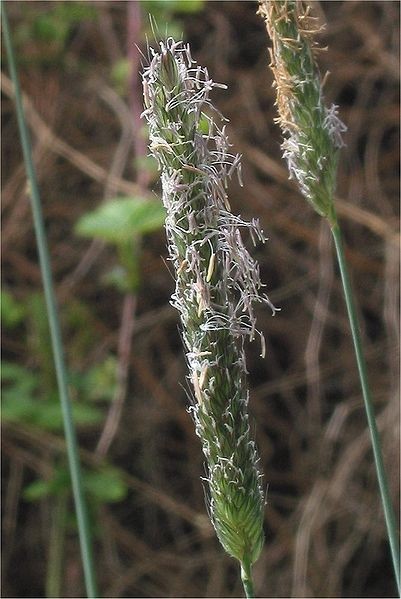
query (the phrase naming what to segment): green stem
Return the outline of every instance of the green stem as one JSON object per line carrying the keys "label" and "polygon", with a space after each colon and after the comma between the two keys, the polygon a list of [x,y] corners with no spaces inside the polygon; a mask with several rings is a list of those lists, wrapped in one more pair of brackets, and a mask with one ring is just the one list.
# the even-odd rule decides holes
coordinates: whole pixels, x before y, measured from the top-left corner
{"label": "green stem", "polygon": [[357,315],[343,245],[341,231],[338,223],[334,222],[331,228],[335,244],[348,314],[352,335],[365,407],[371,438],[375,463],[387,529],[396,581],[400,593],[400,565],[399,542],[395,516],[390,496],[389,488],[382,455],[380,438],[373,409],[373,401],[369,386],[365,359],[363,351]]}
{"label": "green stem", "polygon": [[14,85],[16,110],[25,166],[29,183],[31,204],[46,303],[56,372],[63,419],[69,465],[77,519],[82,559],[87,595],[92,598],[97,596],[93,564],[91,541],[86,508],[82,487],[81,472],[78,453],[78,448],[68,388],[66,370],[60,328],[52,280],[49,254],[35,169],[33,163],[31,146],[28,131],[25,120],[17,71],[5,7],[2,2],[2,17],[4,38],[11,77]]}
{"label": "green stem", "polygon": [[248,599],[252,599],[255,597],[252,577],[251,568],[250,564],[245,561],[241,563],[241,578],[246,598]]}

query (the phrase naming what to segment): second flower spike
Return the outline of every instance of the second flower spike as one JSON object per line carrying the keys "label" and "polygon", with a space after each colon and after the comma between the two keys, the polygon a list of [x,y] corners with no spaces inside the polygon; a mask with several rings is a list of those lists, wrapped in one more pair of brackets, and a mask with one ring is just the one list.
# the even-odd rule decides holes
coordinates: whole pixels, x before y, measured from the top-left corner
{"label": "second flower spike", "polygon": [[266,27],[272,42],[271,57],[271,67],[274,75],[279,116],[277,120],[283,132],[284,140],[282,145],[283,155],[287,162],[291,178],[296,180],[303,195],[318,213],[328,219],[332,225],[335,221],[333,199],[339,148],[343,146],[342,134],[347,128],[337,116],[337,106],[325,107],[320,76],[314,54],[319,50],[315,38],[320,29],[316,24],[316,19],[309,14],[309,6],[300,0],[260,0],[259,12],[265,21]]}

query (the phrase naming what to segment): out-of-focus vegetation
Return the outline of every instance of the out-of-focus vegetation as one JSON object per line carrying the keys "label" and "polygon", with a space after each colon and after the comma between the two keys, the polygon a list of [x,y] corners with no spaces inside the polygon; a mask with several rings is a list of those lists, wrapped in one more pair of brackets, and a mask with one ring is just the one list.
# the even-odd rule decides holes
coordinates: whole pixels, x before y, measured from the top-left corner
{"label": "out-of-focus vegetation", "polygon": [[[269,295],[282,312],[273,319],[269,310],[259,312],[259,324],[267,338],[267,358],[261,360],[258,347],[247,346],[252,411],[268,490],[265,527],[267,542],[254,574],[258,596],[395,596],[391,569],[362,404],[339,282],[333,264],[328,232],[298,196],[281,161],[265,30],[253,2],[202,2],[198,0],[143,1],[139,2],[9,2],[7,7],[16,48],[43,202],[69,373],[69,380],[95,542],[96,567],[103,597],[162,596],[240,596],[241,590],[235,564],[222,553],[205,513],[202,486],[202,455],[186,405],[186,368],[175,311],[168,304],[174,285],[167,262],[156,166],[147,154],[139,69],[156,37],[185,35],[199,64],[207,65],[213,80],[229,84],[229,91],[216,93],[215,101],[229,120],[230,137],[243,157],[245,188],[233,183],[229,198],[235,212],[259,218],[270,242],[255,251]],[[3,326],[3,597],[82,596],[84,590],[52,357],[12,95],[4,59],[2,80],[3,252],[2,322]],[[368,364],[395,502],[398,488],[398,208],[399,4],[395,2],[314,2],[315,13],[329,24],[322,40],[330,49],[319,56],[322,72],[331,71],[325,87],[328,98],[340,105],[340,115],[349,128],[339,170],[338,207],[345,229],[367,347]]]}
{"label": "out-of-focus vegetation", "polygon": [[164,222],[165,216],[165,211],[161,202],[149,201],[140,197],[134,198],[113,198],[93,212],[83,215],[77,224],[76,229],[77,234],[102,240],[115,246],[120,260],[120,264],[107,273],[105,280],[113,284],[122,291],[137,291],[140,285],[139,275],[140,265],[141,237],[145,234],[160,230]]}

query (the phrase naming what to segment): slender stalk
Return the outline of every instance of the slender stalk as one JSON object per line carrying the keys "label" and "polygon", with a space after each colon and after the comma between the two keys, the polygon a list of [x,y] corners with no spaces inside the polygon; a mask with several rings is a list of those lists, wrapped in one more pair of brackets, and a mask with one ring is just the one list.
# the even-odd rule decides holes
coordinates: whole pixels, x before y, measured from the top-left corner
{"label": "slender stalk", "polygon": [[90,531],[82,486],[82,482],[75,428],[73,421],[71,405],[68,388],[66,369],[59,322],[52,279],[49,254],[41,206],[40,196],[35,169],[33,164],[30,140],[25,120],[16,65],[7,16],[4,4],[2,10],[2,18],[4,38],[11,76],[14,85],[16,110],[25,166],[29,183],[29,190],[38,251],[50,330],[53,353],[64,425],[68,459],[76,512],[87,596],[92,598],[97,596],[92,554]]}
{"label": "slender stalk", "polygon": [[251,565],[246,562],[241,562],[241,578],[246,598],[249,599],[253,599],[255,596],[252,576]]}
{"label": "slender stalk", "polygon": [[389,488],[382,455],[380,437],[377,427],[374,413],[372,397],[369,385],[365,358],[363,351],[358,320],[344,251],[341,230],[337,222],[330,228],[334,239],[347,309],[362,390],[363,397],[372,444],[375,463],[390,546],[393,565],[399,593],[400,591],[400,565],[399,542],[395,516],[390,496]]}

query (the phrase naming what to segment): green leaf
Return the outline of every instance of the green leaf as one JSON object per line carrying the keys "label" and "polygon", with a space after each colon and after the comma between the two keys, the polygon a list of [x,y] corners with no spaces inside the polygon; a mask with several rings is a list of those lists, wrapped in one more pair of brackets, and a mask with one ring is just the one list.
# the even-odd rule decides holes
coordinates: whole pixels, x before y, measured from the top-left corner
{"label": "green leaf", "polygon": [[25,487],[23,494],[24,498],[28,501],[37,501],[50,495],[56,495],[71,489],[71,483],[69,471],[65,466],[56,466],[51,479],[47,480],[40,479],[32,482]]}
{"label": "green leaf", "polygon": [[[34,423],[38,426],[47,430],[57,431],[63,429],[63,422],[61,410],[58,400],[53,402],[49,401],[44,407],[42,402],[38,401],[39,406],[43,406],[41,410],[35,414]],[[73,402],[72,409],[73,419],[77,426],[89,426],[97,424],[103,420],[103,414],[97,407],[90,405],[81,403]]]}
{"label": "green leaf", "polygon": [[69,25],[60,21],[55,15],[48,13],[39,16],[33,24],[33,37],[36,39],[47,42],[55,41],[64,42],[69,30]]}
{"label": "green leaf", "polygon": [[55,14],[61,19],[73,24],[79,23],[88,20],[96,20],[98,15],[97,7],[90,5],[86,0],[73,2],[66,0],[67,1],[55,3]]}
{"label": "green leaf", "polygon": [[93,20],[98,16],[95,8],[90,6],[87,2],[63,2],[59,1],[52,6],[43,8],[41,12],[35,7],[28,6],[25,10],[25,22],[21,23],[16,29],[16,34],[17,42],[28,42],[33,39],[42,42],[58,42],[61,48],[73,26],[88,20]]}
{"label": "green leaf", "polygon": [[[2,404],[2,416],[5,421],[16,422],[20,422],[36,426],[43,429],[53,431],[61,431],[63,428],[63,422],[61,410],[59,402],[57,398],[49,399],[41,399],[32,395],[33,390],[30,386],[31,382],[27,379],[22,382],[4,390]],[[103,413],[96,406],[74,402],[72,406],[73,417],[77,426],[88,426],[97,424],[103,420]]]}
{"label": "green leaf", "polygon": [[127,492],[127,487],[120,474],[111,468],[106,468],[98,471],[87,471],[84,475],[84,485],[90,495],[96,500],[103,503],[117,502],[123,500]]}
{"label": "green leaf", "polygon": [[117,265],[104,274],[101,280],[104,285],[108,286],[112,286],[122,293],[126,293],[130,291],[130,284],[128,280],[128,272],[126,268],[122,266]]}
{"label": "green leaf", "polygon": [[[127,486],[123,480],[120,473],[111,467],[106,467],[99,470],[91,470],[83,469],[82,473],[83,485],[87,492],[89,500],[98,503],[112,503],[120,501],[125,498],[127,491]],[[28,501],[37,501],[47,496],[60,494],[71,489],[71,483],[68,469],[64,466],[59,466],[55,468],[52,478],[48,480],[39,479],[34,481],[26,486],[23,493],[24,498]]]}
{"label": "green leaf", "polygon": [[31,483],[26,486],[23,492],[23,496],[25,500],[30,501],[36,501],[44,497],[48,496],[51,492],[51,481],[47,481],[40,479],[42,480],[37,480]]}
{"label": "green leaf", "polygon": [[3,382],[7,381],[16,383],[16,382],[20,385],[26,385],[30,388],[35,388],[37,385],[37,378],[36,374],[25,368],[15,363],[5,361],[1,361],[1,378]]}
{"label": "green leaf", "polygon": [[124,94],[127,91],[129,78],[132,70],[132,65],[130,60],[126,58],[122,58],[114,63],[112,67],[111,74],[111,78],[114,85],[117,90],[120,94]]}
{"label": "green leaf", "polygon": [[149,12],[166,13],[170,13],[174,12],[179,13],[194,13],[198,12],[202,10],[204,6],[204,0],[147,0],[143,2]]}
{"label": "green leaf", "polygon": [[129,240],[134,236],[149,233],[160,229],[163,224],[165,216],[164,208],[160,202],[152,201],[139,197],[124,197],[111,200],[97,208],[96,210],[81,217],[76,226],[75,230],[79,235],[98,238],[118,245],[125,241]]}
{"label": "green leaf", "polygon": [[200,12],[204,7],[204,0],[166,0],[174,5],[174,11],[180,13],[193,13]]}
{"label": "green leaf", "polygon": [[22,395],[20,393],[20,389],[14,387],[10,390],[3,391],[2,406],[2,417],[4,421],[17,422],[32,422],[32,416],[35,412],[35,406],[31,397]]}
{"label": "green leaf", "polygon": [[23,305],[16,301],[14,297],[10,293],[6,291],[1,291],[0,299],[1,303],[1,320],[3,324],[7,327],[12,328],[18,325],[24,319],[25,313],[25,309]]}
{"label": "green leaf", "polygon": [[109,355],[103,362],[92,367],[86,374],[82,383],[86,397],[91,401],[111,401],[116,391],[117,387],[116,375],[117,367],[117,358],[113,355]]}

